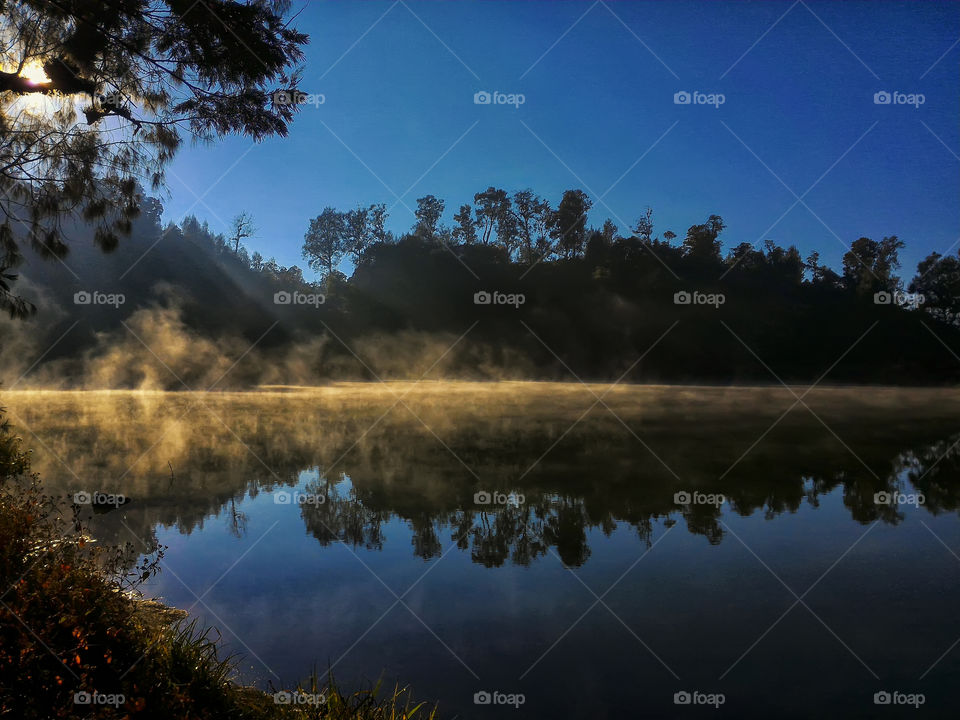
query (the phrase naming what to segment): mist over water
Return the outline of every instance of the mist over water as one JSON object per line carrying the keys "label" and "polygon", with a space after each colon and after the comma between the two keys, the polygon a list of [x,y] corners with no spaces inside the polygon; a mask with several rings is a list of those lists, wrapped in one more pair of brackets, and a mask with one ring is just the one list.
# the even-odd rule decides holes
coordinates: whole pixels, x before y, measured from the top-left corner
{"label": "mist over water", "polygon": [[[457,377],[482,380],[520,379],[537,375],[530,361],[519,354],[447,332],[407,331],[368,334],[346,343],[328,336],[290,340],[277,346],[261,345],[235,334],[203,335],[185,323],[181,306],[173,299],[168,306],[136,309],[118,330],[98,333],[93,347],[31,367],[46,343],[25,323],[0,316],[0,370],[7,386],[34,389],[76,389],[197,390],[250,389],[262,385],[313,385],[339,380],[413,380]],[[260,339],[265,339],[272,331],[268,326]]]}
{"label": "mist over water", "polygon": [[[960,391],[817,387],[799,403],[788,389],[509,382],[424,381],[271,387],[249,392],[19,391],[3,393],[12,420],[33,442],[33,466],[65,500],[80,492],[129,497],[120,507],[87,506],[82,510],[99,542],[128,543],[142,553],[158,544],[168,546],[163,569],[147,591],[224,629],[226,647],[243,654],[243,677],[262,687],[299,677],[314,664],[331,666],[349,684],[378,673],[412,682],[453,714],[471,709],[477,674],[537,702],[527,717],[554,717],[572,702],[553,693],[557,677],[575,671],[603,695],[610,712],[626,712],[638,690],[666,713],[674,712],[673,693],[687,689],[724,690],[727,714],[781,702],[789,680],[769,681],[772,652],[782,673],[800,673],[816,656],[836,663],[837,672],[820,678],[816,697],[790,694],[798,718],[826,698],[857,716],[876,691],[873,673],[900,687],[926,693],[928,711],[936,717],[953,705],[947,685],[959,662],[949,657],[921,682],[918,677],[950,643],[951,596],[938,590],[957,570],[931,532],[952,546],[959,541]],[[718,678],[793,601],[773,573],[800,594],[843,555],[843,566],[805,600],[830,631],[800,605],[727,676]],[[907,623],[913,639],[878,632],[892,613],[914,615],[921,597],[924,617]],[[833,630],[871,669],[865,670],[829,633]],[[605,603],[575,622],[608,587]]]}
{"label": "mist over water", "polygon": [[[513,382],[425,382],[335,383],[323,387],[275,386],[258,391],[201,393],[146,391],[19,391],[4,393],[11,419],[35,440],[33,466],[50,486],[67,494],[83,490],[122,493],[139,501],[128,510],[158,504],[183,507],[182,524],[219,510],[228,499],[239,500],[244,494],[295,485],[302,472],[313,471],[332,484],[347,475],[355,492],[378,487],[374,495],[390,513],[416,502],[448,512],[465,510],[476,491],[524,491],[528,504],[562,493],[593,498],[614,521],[628,516],[623,493],[636,499],[650,517],[679,513],[672,496],[678,491],[700,490],[723,494],[739,513],[793,511],[804,501],[815,502],[818,489],[845,488],[852,515],[860,521],[897,517],[873,505],[872,493],[922,480],[930,513],[955,509],[953,493],[935,481],[948,476],[955,454],[950,441],[960,430],[960,392],[940,390],[817,388],[798,405],[793,391],[782,388],[726,388]],[[721,536],[720,509],[695,508],[691,530]]]}

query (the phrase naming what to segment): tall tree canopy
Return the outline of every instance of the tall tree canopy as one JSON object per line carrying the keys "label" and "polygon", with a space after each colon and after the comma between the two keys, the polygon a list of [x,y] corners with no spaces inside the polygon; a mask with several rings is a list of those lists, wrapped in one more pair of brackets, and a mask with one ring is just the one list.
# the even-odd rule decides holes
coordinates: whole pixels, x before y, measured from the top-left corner
{"label": "tall tree canopy", "polygon": [[[297,67],[308,36],[287,25],[282,15],[289,9],[289,0],[72,0],[0,0],[0,270],[14,266],[20,258],[20,241],[25,237],[41,255],[63,257],[69,249],[62,228],[64,220],[81,219],[96,224],[95,240],[103,250],[112,250],[137,213],[141,182],[159,188],[164,183],[164,169],[181,144],[184,132],[199,140],[212,140],[229,133],[244,133],[258,141],[272,135],[285,135],[299,100]],[[0,307],[11,310],[16,298],[0,286]]]}
{"label": "tall tree canopy", "polygon": [[943,256],[935,251],[919,263],[917,270],[918,274],[910,284],[908,289],[912,293],[921,293],[924,297],[923,303],[930,312],[944,321],[956,324],[960,313],[960,253],[953,256]]}
{"label": "tall tree canopy", "polygon": [[456,224],[452,231],[452,237],[456,242],[464,244],[474,244],[477,240],[476,229],[476,225],[471,213],[473,208],[468,204],[462,204],[458,213],[454,214],[453,219]]}
{"label": "tall tree canopy", "polygon": [[592,206],[592,202],[582,190],[577,189],[565,191],[555,214],[555,222],[550,235],[556,239],[556,251],[564,257],[581,255],[585,247],[587,233],[586,228],[587,213]]}
{"label": "tall tree canopy", "polygon": [[310,221],[308,230],[305,235],[302,253],[311,268],[329,278],[345,253],[349,250],[345,214],[337,211],[331,207],[326,207],[320,215]]}
{"label": "tall tree canopy", "polygon": [[521,260],[525,262],[533,262],[549,254],[553,249],[549,238],[550,230],[554,221],[554,213],[549,203],[529,189],[514,192],[513,204],[519,243]]}
{"label": "tall tree canopy", "polygon": [[510,218],[511,209],[509,196],[505,190],[491,187],[484,191],[474,195],[474,200],[476,207],[476,225],[481,228],[480,243],[489,244],[492,240],[494,229],[499,234],[503,229],[509,234],[513,227]]}
{"label": "tall tree canopy", "polygon": [[899,287],[900,279],[894,273],[899,267],[899,250],[904,247],[904,243],[896,235],[883,238],[880,242],[862,236],[852,244],[850,250],[842,257],[843,277],[848,287],[865,296],[880,291],[894,291]]}
{"label": "tall tree canopy", "polygon": [[717,215],[710,215],[706,223],[692,226],[688,229],[686,237],[683,242],[683,249],[687,256],[708,262],[718,262],[720,258],[720,245],[719,236],[725,227],[724,223],[721,217]]}
{"label": "tall tree canopy", "polygon": [[415,212],[416,222],[413,228],[414,234],[425,239],[436,239],[440,233],[440,220],[444,211],[445,203],[431,194],[417,199],[417,208]]}
{"label": "tall tree canopy", "polygon": [[843,257],[843,278],[848,287],[863,295],[868,295],[883,290],[892,292],[900,286],[900,278],[893,274],[896,269],[900,267],[900,251],[903,247],[903,242],[894,234],[878,242],[869,238],[856,239]]}

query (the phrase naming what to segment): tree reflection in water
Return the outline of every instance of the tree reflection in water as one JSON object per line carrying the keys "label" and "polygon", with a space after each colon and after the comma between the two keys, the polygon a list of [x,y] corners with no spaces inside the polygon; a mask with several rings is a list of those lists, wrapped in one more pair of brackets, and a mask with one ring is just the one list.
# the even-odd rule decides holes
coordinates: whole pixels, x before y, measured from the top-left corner
{"label": "tree reflection in water", "polygon": [[[391,396],[361,384],[293,393],[226,393],[208,396],[209,411],[192,407],[191,395],[170,393],[9,393],[6,398],[15,425],[18,418],[44,442],[34,452],[34,466],[48,486],[69,495],[81,489],[123,493],[135,500],[120,511],[96,517],[93,528],[103,539],[151,544],[158,525],[189,533],[212,516],[225,515],[229,532],[241,538],[246,530],[243,498],[294,486],[326,499],[298,509],[308,532],[323,546],[338,543],[380,551],[386,542],[385,525],[397,518],[409,525],[413,555],[424,559],[437,558],[454,544],[482,566],[527,565],[552,552],[568,567],[582,566],[590,558],[589,535],[627,526],[649,547],[655,523],[682,521],[688,531],[716,544],[724,541],[723,514],[762,514],[770,521],[805,504],[817,508],[821,496],[842,487],[843,503],[854,521],[896,524],[909,512],[955,513],[960,505],[960,393],[946,390],[816,389],[806,400],[830,428],[800,409],[773,423],[792,403],[792,395],[781,389],[616,387],[606,398],[612,409],[645,443],[639,443],[610,412],[594,411],[570,428],[591,402],[589,392],[569,385],[424,383],[405,400],[430,429],[402,408],[390,407]],[[522,493],[520,505],[478,505],[473,498],[479,490]],[[727,503],[677,505],[673,495],[681,490],[724,494]],[[875,494],[881,492],[923,495],[922,507],[877,504]]]}

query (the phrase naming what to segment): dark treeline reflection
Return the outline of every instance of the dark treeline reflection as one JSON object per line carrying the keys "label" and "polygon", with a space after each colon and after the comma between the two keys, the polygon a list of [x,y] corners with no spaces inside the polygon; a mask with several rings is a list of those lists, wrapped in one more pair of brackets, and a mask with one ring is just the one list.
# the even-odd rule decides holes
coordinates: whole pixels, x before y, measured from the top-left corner
{"label": "dark treeline reflection", "polygon": [[[551,551],[572,567],[590,558],[589,533],[631,526],[641,543],[649,543],[656,522],[677,523],[714,544],[724,540],[723,515],[760,513],[772,520],[840,487],[852,521],[898,523],[909,513],[956,512],[960,506],[960,394],[945,390],[815,389],[778,421],[796,400],[787,390],[617,386],[585,416],[595,398],[585,386],[536,383],[398,383],[387,386],[351,384],[320,389],[201,396],[164,393],[11,393],[5,398],[14,422],[36,434],[34,466],[50,488],[68,495],[81,490],[127,494],[133,501],[115,511],[95,514],[93,529],[103,539],[151,544],[158,525],[189,534],[213,517],[226,518],[228,531],[243,537],[246,523],[244,498],[293,489],[326,499],[289,508],[290,518],[301,518],[308,533],[323,545],[339,542],[375,550],[385,546],[387,523],[399,518],[409,526],[414,555],[435,558],[455,544],[482,565],[528,564]],[[921,506],[877,504],[875,494],[882,491],[924,495]],[[725,504],[676,504],[675,494],[682,491],[725,495]],[[523,503],[480,505],[473,497],[479,492],[516,493]]]}

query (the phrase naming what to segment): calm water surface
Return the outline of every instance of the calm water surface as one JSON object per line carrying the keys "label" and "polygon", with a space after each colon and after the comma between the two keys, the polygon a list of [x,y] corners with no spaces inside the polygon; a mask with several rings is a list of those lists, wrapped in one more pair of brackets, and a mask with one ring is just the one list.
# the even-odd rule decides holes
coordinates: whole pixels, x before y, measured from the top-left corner
{"label": "calm water surface", "polygon": [[[145,590],[221,629],[227,649],[241,654],[242,679],[268,689],[329,668],[348,687],[383,678],[412,685],[418,698],[439,699],[442,717],[956,717],[960,674],[960,392],[940,390],[830,389],[802,390],[595,386],[531,383],[398,383],[203,395],[168,393],[5,393],[2,399],[34,454],[34,467],[57,492],[123,493],[132,500],[118,509],[89,508],[93,531],[102,541],[167,546],[161,572]],[[480,692],[523,695],[522,706],[474,704]],[[877,692],[889,692],[896,702],[922,693],[922,707],[875,705]],[[675,694],[685,692],[723,705],[675,704]]]}

